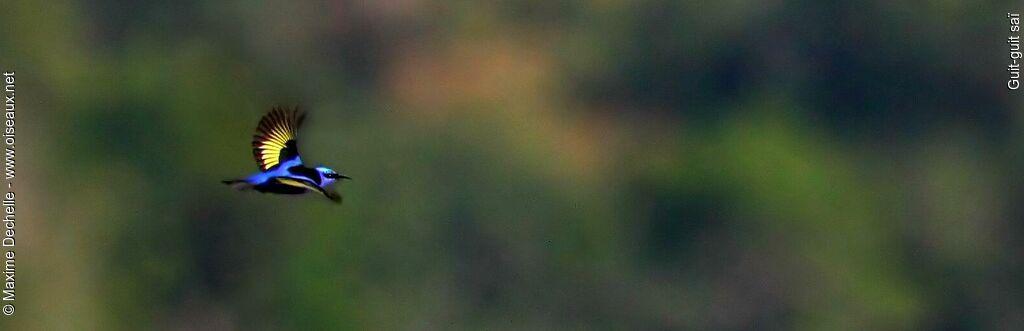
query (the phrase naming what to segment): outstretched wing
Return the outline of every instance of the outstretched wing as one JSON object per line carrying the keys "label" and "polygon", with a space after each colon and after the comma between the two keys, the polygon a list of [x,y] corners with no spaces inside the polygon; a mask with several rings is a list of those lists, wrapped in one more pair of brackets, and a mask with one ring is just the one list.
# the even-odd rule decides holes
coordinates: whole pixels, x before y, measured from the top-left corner
{"label": "outstretched wing", "polygon": [[340,204],[342,199],[338,193],[332,190],[330,191],[323,188],[307,180],[288,177],[274,177],[273,180],[281,184],[311,190],[322,194],[333,202]]}
{"label": "outstretched wing", "polygon": [[253,142],[253,150],[254,156],[261,171],[266,171],[299,156],[296,140],[297,132],[302,123],[305,115],[300,112],[298,108],[288,109],[275,107],[261,119],[257,127]]}

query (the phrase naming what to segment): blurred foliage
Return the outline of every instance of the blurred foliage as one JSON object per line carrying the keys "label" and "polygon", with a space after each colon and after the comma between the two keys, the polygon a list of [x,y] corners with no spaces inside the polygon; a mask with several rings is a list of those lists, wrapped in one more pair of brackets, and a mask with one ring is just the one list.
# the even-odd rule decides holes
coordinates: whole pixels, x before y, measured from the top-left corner
{"label": "blurred foliage", "polygon": [[[223,329],[468,329],[472,330],[597,329],[802,329],[806,330],[1013,329],[1024,327],[1020,254],[1024,247],[1022,172],[1020,100],[1002,87],[1009,2],[675,1],[360,2],[226,1],[14,1],[3,5],[0,59],[17,72],[19,140],[19,298],[16,318],[0,319],[4,330]],[[346,202],[341,208],[312,196],[286,197],[234,192],[217,181],[255,171],[248,141],[261,114],[275,105],[302,105],[311,116],[300,136],[304,160],[334,167],[356,179],[340,185]]]}

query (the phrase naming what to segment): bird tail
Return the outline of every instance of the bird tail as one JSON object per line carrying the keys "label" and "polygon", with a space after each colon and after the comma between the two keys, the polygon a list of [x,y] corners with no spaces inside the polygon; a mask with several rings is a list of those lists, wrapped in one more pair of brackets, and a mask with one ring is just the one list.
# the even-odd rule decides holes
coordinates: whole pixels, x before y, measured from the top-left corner
{"label": "bird tail", "polygon": [[233,179],[235,180],[224,180],[221,182],[238,190],[243,191],[253,189],[254,185],[244,180]]}

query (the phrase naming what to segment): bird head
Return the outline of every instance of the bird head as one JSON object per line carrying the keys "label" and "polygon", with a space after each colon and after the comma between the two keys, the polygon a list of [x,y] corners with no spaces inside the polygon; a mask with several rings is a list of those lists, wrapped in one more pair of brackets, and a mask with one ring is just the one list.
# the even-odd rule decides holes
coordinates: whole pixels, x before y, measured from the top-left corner
{"label": "bird head", "polygon": [[325,185],[329,184],[339,179],[351,179],[350,177],[340,174],[333,170],[329,168],[323,166],[319,166],[315,168],[317,172],[321,175],[322,179],[325,183]]}

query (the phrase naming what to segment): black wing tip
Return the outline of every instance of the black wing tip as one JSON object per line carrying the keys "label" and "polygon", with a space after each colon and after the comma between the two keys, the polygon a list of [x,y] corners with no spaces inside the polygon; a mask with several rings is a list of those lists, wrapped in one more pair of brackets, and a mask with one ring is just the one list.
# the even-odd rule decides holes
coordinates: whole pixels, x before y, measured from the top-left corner
{"label": "black wing tip", "polygon": [[304,116],[304,112],[301,110],[304,108],[299,105],[290,106],[278,104],[271,107],[270,113],[280,113],[286,115],[291,114],[295,114],[296,118],[299,119]]}
{"label": "black wing tip", "polygon": [[297,105],[295,109],[297,118],[296,121],[296,126],[297,128],[301,127],[304,122],[306,118],[306,113],[299,110],[298,106]]}
{"label": "black wing tip", "polygon": [[343,200],[342,196],[338,193],[333,191],[324,190],[323,192],[325,197],[326,197],[334,203],[339,205],[342,204],[342,200]]}
{"label": "black wing tip", "polygon": [[307,114],[303,111],[303,107],[299,105],[289,106],[278,104],[279,105],[272,106],[270,111],[263,116],[260,120],[261,124],[268,121],[267,125],[282,121],[287,122],[294,121],[296,128],[301,125]]}

